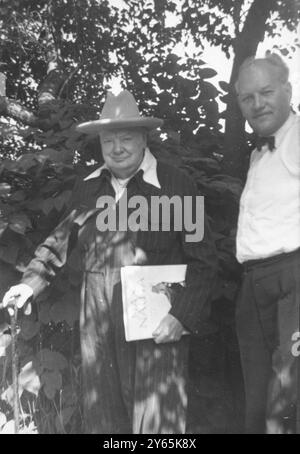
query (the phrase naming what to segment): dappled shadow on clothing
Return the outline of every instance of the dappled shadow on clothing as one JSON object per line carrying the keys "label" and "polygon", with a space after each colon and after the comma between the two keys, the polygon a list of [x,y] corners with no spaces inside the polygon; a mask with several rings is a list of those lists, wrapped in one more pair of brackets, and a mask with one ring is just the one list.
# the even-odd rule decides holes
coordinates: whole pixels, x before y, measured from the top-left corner
{"label": "dappled shadow on clothing", "polygon": [[[84,368],[87,433],[156,433],[161,434],[184,433],[242,433],[243,415],[243,392],[238,350],[229,347],[233,342],[229,334],[225,332],[199,339],[193,338],[189,355],[189,336],[184,337],[179,343],[156,345],[153,340],[134,342],[126,342],[122,315],[121,286],[119,281],[115,284],[111,304],[107,302],[105,291],[100,298],[101,274],[91,273],[87,296],[89,308],[84,320],[89,323],[82,332],[83,363]],[[190,379],[187,387],[188,367]]]}
{"label": "dappled shadow on clothing", "polygon": [[158,345],[155,344],[153,340],[137,342],[136,370],[135,379],[135,404],[133,417],[134,433],[153,433],[164,434],[185,433],[186,421],[187,393],[188,354],[189,340],[186,336],[178,342]]}
{"label": "dappled shadow on clothing", "polygon": [[284,362],[278,348],[273,355],[273,372],[268,391],[268,399],[266,423],[266,432],[269,434],[295,434],[299,428],[297,425],[297,400],[299,399],[298,395],[298,370],[299,364],[296,358],[292,358],[286,357]]}
{"label": "dappled shadow on clothing", "polygon": [[[194,433],[239,433],[241,420],[237,415],[238,399],[234,394],[233,388],[240,387],[239,366],[233,363],[238,357],[238,353],[231,354],[226,347],[226,337],[192,342],[191,356],[189,358],[189,348],[190,336],[185,336],[180,342],[157,345],[152,339],[135,342],[126,342],[125,338],[122,307],[122,295],[120,279],[120,266],[135,263],[135,249],[134,238],[129,238],[124,234],[116,234],[114,238],[103,238],[98,241],[91,241],[92,232],[86,231],[83,240],[90,247],[85,249],[85,275],[82,293],[81,318],[81,336],[86,428],[87,433],[144,433],[153,434]],[[189,365],[191,379],[188,387],[187,381]],[[111,248],[105,249],[105,242],[110,242]],[[186,429],[186,416],[189,421]],[[189,404],[187,417],[188,396]]]}

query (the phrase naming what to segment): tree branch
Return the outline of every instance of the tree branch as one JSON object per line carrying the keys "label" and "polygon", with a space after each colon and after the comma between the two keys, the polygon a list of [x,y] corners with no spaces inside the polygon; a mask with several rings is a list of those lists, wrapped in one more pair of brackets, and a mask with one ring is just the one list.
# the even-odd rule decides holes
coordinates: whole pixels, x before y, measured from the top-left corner
{"label": "tree branch", "polygon": [[53,48],[48,51],[47,56],[48,63],[47,74],[46,78],[42,82],[39,88],[38,93],[38,102],[39,108],[43,110],[43,112],[47,111],[47,106],[52,103],[59,97],[60,90],[62,86],[67,78],[67,74],[64,69],[60,61],[56,50]]}
{"label": "tree branch", "polygon": [[61,96],[65,88],[68,83],[74,76],[78,71],[82,65],[82,63],[79,63],[73,71],[71,71],[71,72],[64,81],[59,91],[58,96],[58,97],[62,97]]}
{"label": "tree branch", "polygon": [[45,131],[49,130],[53,126],[53,122],[47,118],[41,118],[34,113],[29,109],[18,102],[12,99],[0,95],[0,115],[12,118],[28,126],[35,127],[39,128]]}
{"label": "tree branch", "polygon": [[27,125],[31,126],[35,126],[38,118],[33,112],[16,101],[3,96],[0,96],[0,115],[7,116],[15,119]]}

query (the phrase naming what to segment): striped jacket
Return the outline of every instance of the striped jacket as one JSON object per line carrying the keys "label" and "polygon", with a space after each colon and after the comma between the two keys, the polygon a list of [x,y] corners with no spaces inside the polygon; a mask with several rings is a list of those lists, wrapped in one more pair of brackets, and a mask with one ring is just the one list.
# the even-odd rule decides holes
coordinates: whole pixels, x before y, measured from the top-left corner
{"label": "striped jacket", "polygon": [[[186,285],[176,292],[170,312],[191,332],[197,333],[202,322],[206,322],[209,314],[209,299],[216,273],[217,263],[216,251],[206,218],[204,228],[204,236],[201,241],[193,242],[186,241],[186,234],[190,233],[183,227],[180,232],[174,229],[174,213],[172,214],[170,231],[163,231],[163,221],[159,220],[157,231],[141,231],[99,231],[97,227],[97,217],[100,211],[95,208],[99,196],[115,196],[111,183],[109,170],[104,170],[98,178],[85,181],[78,181],[73,192],[73,197],[67,212],[62,221],[44,242],[36,250],[35,256],[29,264],[21,281],[31,286],[35,297],[49,284],[58,271],[66,262],[73,247],[78,249],[83,276],[87,273],[103,273],[109,281],[109,274],[126,265],[135,264],[137,255],[143,256],[142,264],[152,265],[187,264]],[[198,193],[191,179],[185,172],[158,160],[157,173],[160,189],[144,181],[140,172],[131,178],[127,186],[127,199],[135,195],[143,195],[150,204],[151,197],[165,195],[170,198],[176,195],[180,197],[191,196],[194,204]],[[128,209],[128,215],[132,212]]]}

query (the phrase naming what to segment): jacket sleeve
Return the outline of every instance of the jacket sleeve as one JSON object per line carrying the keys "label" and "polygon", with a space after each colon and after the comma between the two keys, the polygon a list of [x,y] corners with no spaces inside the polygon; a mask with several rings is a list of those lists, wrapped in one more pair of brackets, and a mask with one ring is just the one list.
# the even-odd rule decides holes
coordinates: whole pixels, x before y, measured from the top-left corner
{"label": "jacket sleeve", "polygon": [[[187,266],[185,285],[175,295],[170,312],[176,318],[191,332],[195,334],[199,334],[199,328],[203,323],[207,322],[210,314],[211,293],[217,274],[218,259],[214,242],[205,211],[197,222],[202,222],[204,229],[203,238],[198,241],[187,241],[187,235],[192,233],[183,228],[180,234],[183,253],[183,259]],[[192,205],[194,214],[196,201],[197,191],[194,185],[189,181],[188,187],[184,193],[192,196]]]}
{"label": "jacket sleeve", "polygon": [[82,211],[82,202],[85,195],[83,188],[82,180],[78,178],[75,182],[72,192],[72,197],[61,217],[61,221],[51,233],[45,241],[37,247],[34,258],[29,263],[23,275],[21,282],[27,284],[32,288],[34,297],[41,293],[51,282],[57,273],[66,263],[69,252],[76,243],[77,237],[78,224],[76,224],[78,217]]}
{"label": "jacket sleeve", "polygon": [[21,282],[27,284],[32,288],[34,298],[49,285],[51,281],[55,276],[58,270],[64,266],[66,262],[70,245],[72,242],[72,236],[77,233],[74,229],[75,226],[74,221],[78,213],[78,209],[73,209],[60,223],[43,243],[35,250],[35,256],[28,265],[23,275]]}

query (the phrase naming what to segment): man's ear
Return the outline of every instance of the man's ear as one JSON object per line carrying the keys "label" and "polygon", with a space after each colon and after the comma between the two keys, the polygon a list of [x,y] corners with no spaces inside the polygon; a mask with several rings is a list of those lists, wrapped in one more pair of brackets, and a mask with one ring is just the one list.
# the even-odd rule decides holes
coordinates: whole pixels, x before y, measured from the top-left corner
{"label": "man's ear", "polygon": [[285,87],[287,93],[289,97],[289,101],[291,101],[292,95],[292,86],[290,82],[286,82]]}

